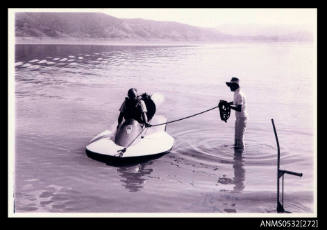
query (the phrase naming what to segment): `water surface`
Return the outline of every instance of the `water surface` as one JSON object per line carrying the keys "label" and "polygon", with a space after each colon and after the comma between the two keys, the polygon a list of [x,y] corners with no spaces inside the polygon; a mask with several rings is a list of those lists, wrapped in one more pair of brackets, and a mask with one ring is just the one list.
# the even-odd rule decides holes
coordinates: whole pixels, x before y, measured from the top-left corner
{"label": "water surface", "polygon": [[[311,45],[277,44],[230,44],[195,46],[100,46],[78,45],[16,45],[15,73],[16,117],[15,212],[176,212],[259,213],[276,212],[276,144],[270,119],[274,118],[280,140],[281,150],[281,167],[289,170],[303,172],[303,178],[285,175],[285,209],[294,212],[313,212],[314,177],[313,120],[313,49]],[[231,116],[227,123],[221,121],[217,110],[186,120],[168,125],[167,132],[174,137],[176,142],[172,151],[158,159],[133,165],[116,167],[88,158],[85,152],[85,147],[90,139],[116,122],[119,108],[129,88],[134,87],[141,92],[164,94],[166,100],[158,112],[171,120],[202,111],[217,105],[220,99],[231,101],[233,96],[225,84],[233,76],[238,76],[241,80],[242,91],[246,94],[249,117],[245,137],[246,147],[243,153],[237,152],[232,148],[235,116]]]}

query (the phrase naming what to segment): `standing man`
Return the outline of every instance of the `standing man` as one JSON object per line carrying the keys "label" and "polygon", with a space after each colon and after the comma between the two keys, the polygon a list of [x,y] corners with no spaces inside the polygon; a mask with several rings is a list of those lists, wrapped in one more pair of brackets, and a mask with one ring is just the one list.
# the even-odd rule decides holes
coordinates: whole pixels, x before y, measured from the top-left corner
{"label": "standing man", "polygon": [[238,149],[244,149],[244,143],[243,139],[244,133],[246,127],[247,119],[246,104],[246,100],[244,95],[241,91],[239,83],[239,79],[235,77],[233,77],[230,82],[226,82],[227,85],[234,94],[234,98],[233,102],[229,102],[230,106],[231,104],[231,109],[236,110],[235,115],[236,119],[235,126],[235,148]]}

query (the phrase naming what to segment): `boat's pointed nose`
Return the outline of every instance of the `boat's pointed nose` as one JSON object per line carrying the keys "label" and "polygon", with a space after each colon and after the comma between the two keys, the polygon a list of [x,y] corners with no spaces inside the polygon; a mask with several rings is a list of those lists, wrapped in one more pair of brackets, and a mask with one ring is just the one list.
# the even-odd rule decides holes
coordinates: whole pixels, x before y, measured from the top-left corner
{"label": "boat's pointed nose", "polygon": [[127,120],[120,126],[116,133],[115,139],[115,143],[118,145],[125,147],[126,147],[136,140],[138,136],[143,130],[142,126],[135,120]]}

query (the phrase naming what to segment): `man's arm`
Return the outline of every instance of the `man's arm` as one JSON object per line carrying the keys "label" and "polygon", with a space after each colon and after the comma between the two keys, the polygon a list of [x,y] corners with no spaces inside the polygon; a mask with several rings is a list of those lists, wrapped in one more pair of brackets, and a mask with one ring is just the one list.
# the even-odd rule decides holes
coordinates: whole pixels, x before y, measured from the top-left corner
{"label": "man's arm", "polygon": [[143,111],[142,116],[143,120],[146,125],[148,122],[147,116],[145,111],[144,113]]}
{"label": "man's arm", "polygon": [[117,128],[118,128],[122,121],[124,116],[125,108],[126,99],[125,99],[121,106],[119,110],[120,112],[118,119],[118,123]]}
{"label": "man's arm", "polygon": [[140,102],[140,104],[142,112],[142,118],[144,123],[146,127],[150,127],[151,126],[148,122],[147,113],[146,115],[147,109],[145,103],[142,99]]}
{"label": "man's arm", "polygon": [[123,119],[123,115],[124,115],[121,111],[118,118],[118,122],[117,129],[121,123]]}
{"label": "man's arm", "polygon": [[151,123],[150,125],[148,122],[147,116],[145,111],[144,113],[143,111],[142,116],[144,123],[145,127],[151,127]]}
{"label": "man's arm", "polygon": [[231,105],[230,108],[239,112],[241,112],[242,108],[242,105],[239,105],[233,106],[230,104]]}

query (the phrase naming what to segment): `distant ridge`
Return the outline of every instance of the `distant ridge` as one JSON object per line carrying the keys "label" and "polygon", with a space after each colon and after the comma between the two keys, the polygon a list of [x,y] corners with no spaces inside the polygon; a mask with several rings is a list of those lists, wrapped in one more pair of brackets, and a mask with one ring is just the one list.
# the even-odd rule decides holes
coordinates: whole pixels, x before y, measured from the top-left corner
{"label": "distant ridge", "polygon": [[216,29],[198,27],[175,22],[167,22],[139,19],[121,19],[102,13],[50,13],[46,12],[42,13],[18,12],[16,15],[15,37],[22,38],[26,37],[30,38],[43,39],[49,38],[54,39],[77,39],[82,41],[86,39],[102,39],[110,41],[141,41],[145,42],[149,41],[178,42],[209,42],[232,41],[285,41],[308,40],[310,36],[305,36],[300,38],[295,36],[257,35],[234,35],[223,33]]}

